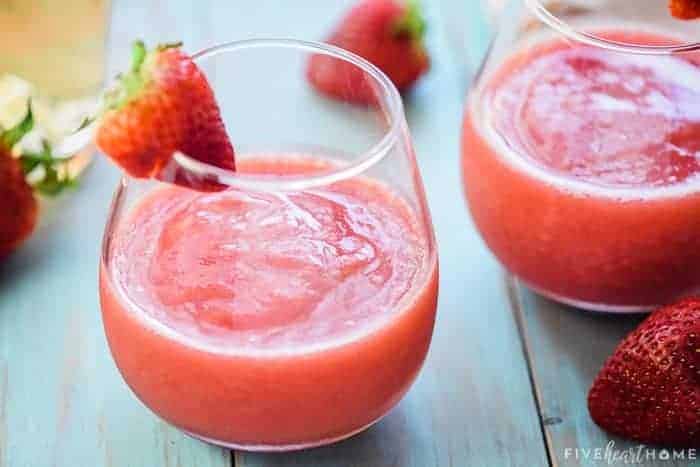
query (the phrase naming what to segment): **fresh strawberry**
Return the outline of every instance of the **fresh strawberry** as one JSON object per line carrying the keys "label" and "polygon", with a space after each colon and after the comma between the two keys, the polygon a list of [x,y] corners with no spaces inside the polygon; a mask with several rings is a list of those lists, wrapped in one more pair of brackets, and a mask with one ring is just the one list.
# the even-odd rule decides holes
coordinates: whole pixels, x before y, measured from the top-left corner
{"label": "fresh strawberry", "polygon": [[669,7],[673,16],[679,19],[690,20],[700,18],[700,0],[670,0]]}
{"label": "fresh strawberry", "polygon": [[27,127],[24,121],[20,126],[4,132],[0,137],[0,260],[13,251],[29,237],[36,224],[38,212],[38,206],[31,187],[26,180],[21,161],[12,154],[12,149],[16,143],[32,126]]}
{"label": "fresh strawberry", "polygon": [[0,260],[15,250],[31,235],[37,223],[38,209],[37,195],[53,196],[61,193],[64,189],[75,185],[75,181],[65,167],[71,158],[55,158],[47,141],[42,141],[42,150],[36,154],[25,150],[17,156],[13,151],[19,141],[34,128],[34,119],[30,105],[23,120],[13,128],[0,133]]}
{"label": "fresh strawberry", "polygon": [[[351,9],[328,39],[327,42],[347,50],[365,58],[383,71],[393,82],[400,91],[404,91],[411,87],[429,68],[429,58],[423,43],[425,25],[417,5],[414,1],[403,2],[399,0],[363,0]],[[364,71],[350,63],[327,55],[315,54],[310,58],[307,70],[307,78],[318,91],[346,101],[368,104],[376,103],[376,92]]]}
{"label": "fresh strawberry", "polygon": [[38,208],[31,186],[26,182],[19,161],[2,150],[0,154],[0,259],[4,258],[22,244],[30,235],[34,229],[37,220]]}
{"label": "fresh strawberry", "polygon": [[700,447],[700,298],[690,298],[657,310],[649,317],[620,344],[599,373],[588,395],[588,407],[592,418],[602,428],[614,434],[643,443],[683,447]]}
{"label": "fresh strawberry", "polygon": [[148,52],[142,42],[137,42],[133,49],[132,65],[130,71],[120,76],[117,85],[106,96],[106,110],[98,124],[96,139],[98,146],[130,175],[140,178],[155,177],[191,186],[195,182],[182,170],[170,164],[174,153],[178,151],[198,160],[224,169],[235,170],[234,151],[226,132],[214,94],[205,76],[189,56],[180,49],[180,44],[165,45]]}

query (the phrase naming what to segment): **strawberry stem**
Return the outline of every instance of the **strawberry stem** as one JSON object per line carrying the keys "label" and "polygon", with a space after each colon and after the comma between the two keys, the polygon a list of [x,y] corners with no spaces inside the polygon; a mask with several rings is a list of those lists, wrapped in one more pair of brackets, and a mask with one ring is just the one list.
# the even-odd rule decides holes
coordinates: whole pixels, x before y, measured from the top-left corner
{"label": "strawberry stem", "polygon": [[422,14],[420,4],[418,0],[407,0],[405,12],[394,25],[393,30],[394,34],[398,36],[406,36],[416,41],[422,40],[427,26]]}
{"label": "strawberry stem", "polygon": [[51,196],[55,196],[62,192],[65,188],[72,188],[77,185],[77,181],[68,172],[65,165],[70,158],[58,158],[54,157],[51,147],[48,141],[42,139],[42,147],[41,151],[36,153],[26,152],[20,155],[19,159],[23,169],[24,174],[28,175],[39,168],[44,169],[41,178],[31,183],[33,188],[42,195]]}
{"label": "strawberry stem", "polygon": [[133,43],[132,48],[131,66],[127,73],[119,75],[117,85],[106,93],[104,97],[105,110],[119,109],[131,100],[145,85],[149,78],[148,66],[144,67],[145,62],[149,57],[168,49],[181,47],[181,42],[163,44],[156,47],[154,51],[149,51],[142,40],[138,40]]}
{"label": "strawberry stem", "polygon": [[159,52],[167,50],[173,48],[178,48],[182,46],[183,42],[182,41],[178,41],[178,42],[167,43],[161,44],[156,47],[156,50]]}
{"label": "strawberry stem", "polygon": [[139,40],[133,43],[132,48],[131,66],[128,72],[118,76],[118,83],[113,88],[106,92],[104,98],[105,108],[107,110],[120,108],[128,102],[138,91],[142,89],[145,81],[142,71],[143,65],[148,55],[148,51],[143,41]]}
{"label": "strawberry stem", "polygon": [[[34,189],[44,195],[57,195],[65,188],[75,186],[76,182],[65,170],[65,163],[72,158],[57,158],[53,155],[49,141],[43,140],[41,152],[35,153],[23,151],[17,156],[22,167],[24,175],[28,175],[40,166],[43,170],[43,175],[39,180],[31,183]],[[7,151],[11,151],[34,127],[34,119],[31,102],[28,102],[26,114],[22,121],[12,128],[0,133],[0,143]]]}
{"label": "strawberry stem", "polygon": [[28,133],[34,128],[34,121],[31,103],[29,103],[27,113],[22,121],[14,127],[5,131],[0,134],[0,141],[3,147],[10,150]]}
{"label": "strawberry stem", "polygon": [[131,73],[139,73],[142,65],[145,60],[147,54],[147,50],[145,45],[142,40],[138,40],[133,43],[132,48],[132,52]]}
{"label": "strawberry stem", "polygon": [[85,116],[82,121],[78,127],[74,132],[76,132],[80,131],[84,129],[94,122],[97,118],[94,116]]}

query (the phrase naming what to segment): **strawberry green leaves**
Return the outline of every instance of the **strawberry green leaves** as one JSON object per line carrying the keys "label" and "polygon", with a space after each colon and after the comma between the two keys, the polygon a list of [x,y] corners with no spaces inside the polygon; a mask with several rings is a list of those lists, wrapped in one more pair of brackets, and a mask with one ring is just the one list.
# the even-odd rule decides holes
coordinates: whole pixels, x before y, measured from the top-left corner
{"label": "strawberry green leaves", "polygon": [[23,120],[14,127],[4,131],[0,135],[0,144],[9,151],[27,134],[34,128],[34,118],[30,103],[28,107],[27,113]]}
{"label": "strawberry green leaves", "polygon": [[26,175],[33,173],[41,172],[41,176],[38,180],[31,183],[34,189],[44,196],[55,196],[59,194],[64,190],[68,188],[73,188],[77,186],[77,180],[68,173],[65,165],[68,159],[60,158],[55,158],[52,153],[51,147],[47,140],[42,140],[42,150],[35,153],[27,152],[20,155],[20,160],[23,170]]}
{"label": "strawberry green leaves", "polygon": [[407,3],[406,10],[402,16],[394,25],[393,29],[395,35],[399,37],[406,36],[418,42],[422,41],[424,35],[427,27],[427,24],[423,17],[419,2],[416,0],[409,0]]}
{"label": "strawberry green leaves", "polygon": [[[28,177],[34,190],[43,195],[50,196],[57,195],[67,188],[76,186],[76,180],[70,176],[66,168],[66,164],[71,158],[58,158],[53,155],[50,143],[44,138],[41,142],[41,149],[36,152],[21,150],[18,157],[24,175]],[[16,126],[0,133],[0,144],[6,149],[5,153],[10,154],[12,150],[27,134],[33,130],[35,122],[30,102],[26,115]]]}

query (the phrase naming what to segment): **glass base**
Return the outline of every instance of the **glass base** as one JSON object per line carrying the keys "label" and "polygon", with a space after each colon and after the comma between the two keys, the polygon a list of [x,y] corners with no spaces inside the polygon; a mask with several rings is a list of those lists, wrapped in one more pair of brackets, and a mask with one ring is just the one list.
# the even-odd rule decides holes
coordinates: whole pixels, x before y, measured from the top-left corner
{"label": "glass base", "polygon": [[583,301],[569,298],[564,296],[549,292],[534,286],[525,281],[518,279],[527,287],[538,294],[559,303],[588,311],[595,312],[617,314],[630,314],[649,313],[659,306],[637,305],[620,305],[600,303]]}
{"label": "glass base", "polygon": [[283,452],[296,451],[306,449],[315,448],[335,443],[349,438],[366,430],[379,421],[382,417],[358,429],[336,437],[322,439],[305,443],[281,445],[253,444],[240,444],[227,442],[214,439],[203,436],[187,431],[183,430],[185,434],[193,438],[210,444],[228,449],[252,452]]}

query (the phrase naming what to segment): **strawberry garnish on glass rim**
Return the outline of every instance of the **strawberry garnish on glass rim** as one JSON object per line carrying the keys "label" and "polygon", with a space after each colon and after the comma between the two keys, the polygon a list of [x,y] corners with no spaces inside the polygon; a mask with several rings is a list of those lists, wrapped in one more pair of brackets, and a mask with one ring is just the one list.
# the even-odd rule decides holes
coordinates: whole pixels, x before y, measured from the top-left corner
{"label": "strawberry garnish on glass rim", "polygon": [[[430,61],[423,41],[426,25],[417,0],[362,0],[351,9],[326,41],[331,44],[352,52],[364,58],[382,70],[401,92],[407,91],[429,69]],[[349,102],[367,104],[376,104],[377,95],[364,71],[351,63],[326,55],[314,54],[309,61],[307,69],[307,79],[321,93]]]}
{"label": "strawberry garnish on glass rim", "polygon": [[670,0],[669,7],[672,15],[678,19],[689,20],[700,18],[700,0]]}
{"label": "strawberry garnish on glass rim", "polygon": [[700,298],[689,298],[655,311],[634,331],[623,340],[598,374],[588,396],[588,406],[591,417],[602,428],[616,435],[644,443],[690,448],[700,446]]}
{"label": "strawberry garnish on glass rim", "polygon": [[204,163],[228,170],[235,170],[234,151],[226,132],[214,94],[204,74],[189,56],[182,51],[180,43],[161,45],[148,52],[143,42],[139,41],[133,45],[131,69],[119,76],[115,86],[105,94],[104,111],[97,123],[96,140],[98,147],[131,176],[138,178],[155,178],[199,189],[215,189],[220,187],[211,181],[198,178],[173,162],[173,156],[178,152]]}

